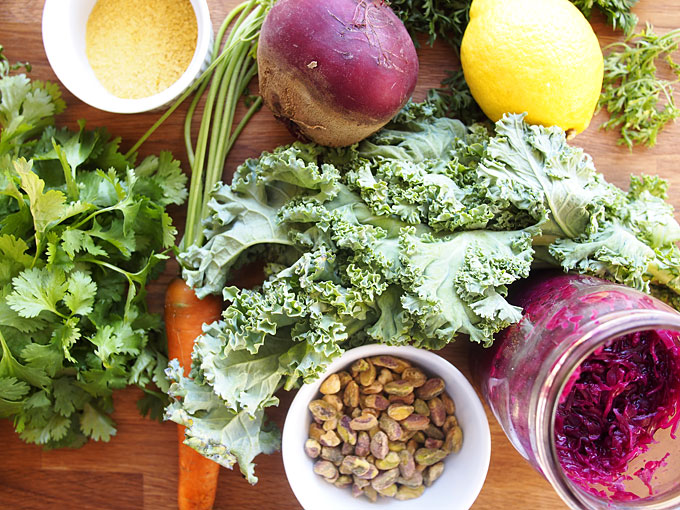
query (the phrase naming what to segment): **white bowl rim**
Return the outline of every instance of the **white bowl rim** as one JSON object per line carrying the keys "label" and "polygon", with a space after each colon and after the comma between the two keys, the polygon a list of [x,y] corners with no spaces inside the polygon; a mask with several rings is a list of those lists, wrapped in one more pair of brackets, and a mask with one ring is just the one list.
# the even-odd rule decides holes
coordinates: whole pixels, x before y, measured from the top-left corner
{"label": "white bowl rim", "polygon": [[[293,458],[306,457],[299,443],[292,453],[287,447],[295,443],[299,429],[294,425],[289,425],[288,417],[292,413],[298,413],[298,416],[305,416],[308,411],[307,404],[318,392],[319,386],[327,376],[342,369],[356,359],[379,355],[392,355],[402,357],[411,361],[416,365],[445,379],[453,380],[454,384],[469,397],[472,414],[482,439],[477,451],[481,463],[480,470],[472,483],[466,486],[469,490],[455,499],[457,506],[447,505],[447,510],[468,510],[477,498],[485,482],[490,462],[491,446],[491,439],[488,419],[484,408],[475,390],[468,380],[455,366],[435,352],[409,346],[391,346],[383,344],[369,344],[348,350],[330,364],[324,374],[313,382],[302,386],[292,401],[286,416],[282,436],[282,459],[289,484],[299,503],[307,510],[316,509],[314,495],[308,491],[305,485],[294,476],[295,472]],[[380,498],[377,503],[369,503],[373,506],[383,504],[397,503],[388,498]],[[405,510],[404,502],[400,502],[393,508]],[[422,503],[422,497],[411,501]],[[329,488],[340,490],[329,484]]]}
{"label": "white bowl rim", "polygon": [[156,94],[147,97],[135,99],[119,98],[107,92],[106,101],[98,101],[86,87],[82,87],[78,82],[78,76],[63,65],[63,56],[58,54],[56,41],[62,38],[63,27],[55,22],[61,18],[58,14],[64,11],[64,0],[45,0],[42,17],[42,39],[47,58],[53,71],[61,83],[77,98],[90,106],[106,112],[127,114],[138,113],[158,109],[170,103],[182,94],[192,83],[195,78],[201,73],[203,65],[208,55],[212,50],[213,29],[208,6],[206,0],[190,0],[196,16],[197,26],[197,44],[190,64],[181,76],[172,85]]}

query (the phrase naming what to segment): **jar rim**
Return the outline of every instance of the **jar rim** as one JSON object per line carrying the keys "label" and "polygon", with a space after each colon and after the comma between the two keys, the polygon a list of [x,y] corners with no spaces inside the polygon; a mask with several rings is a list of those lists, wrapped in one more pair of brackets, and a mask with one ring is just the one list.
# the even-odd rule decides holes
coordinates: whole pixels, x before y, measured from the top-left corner
{"label": "jar rim", "polygon": [[[680,332],[680,314],[674,311],[647,309],[614,311],[601,316],[599,321],[584,329],[583,334],[563,351],[556,351],[555,355],[545,360],[544,366],[552,366],[545,380],[537,379],[532,390],[531,399],[536,402],[536,412],[533,420],[536,432],[534,450],[543,474],[554,488],[563,501],[575,510],[587,509],[592,510],[611,508],[611,501],[604,500],[577,487],[568,477],[561,467],[554,440],[554,424],[560,398],[572,374],[597,348],[619,337],[636,332],[652,330],[664,330]],[[675,494],[661,495],[632,501],[615,502],[618,510],[672,510],[680,507],[680,486]]]}

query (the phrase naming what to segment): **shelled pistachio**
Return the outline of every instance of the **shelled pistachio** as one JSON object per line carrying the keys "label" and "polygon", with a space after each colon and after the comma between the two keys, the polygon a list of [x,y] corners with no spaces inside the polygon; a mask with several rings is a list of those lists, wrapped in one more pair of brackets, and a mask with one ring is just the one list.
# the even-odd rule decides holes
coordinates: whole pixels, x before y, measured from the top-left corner
{"label": "shelled pistachio", "polygon": [[403,500],[418,497],[443,474],[445,457],[460,450],[464,436],[455,416],[455,403],[446,392],[444,380],[438,377],[429,377],[423,370],[400,358],[386,355],[356,360],[347,370],[332,374],[321,383],[319,396],[308,405],[312,418],[305,453],[314,460],[314,471],[326,480],[340,488],[349,489],[355,497],[364,496],[374,502],[379,497]]}

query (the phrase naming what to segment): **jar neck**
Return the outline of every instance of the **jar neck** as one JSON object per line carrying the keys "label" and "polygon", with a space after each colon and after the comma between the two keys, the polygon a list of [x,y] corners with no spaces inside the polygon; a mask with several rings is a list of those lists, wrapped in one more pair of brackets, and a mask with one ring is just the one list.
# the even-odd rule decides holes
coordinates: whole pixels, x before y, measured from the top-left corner
{"label": "jar neck", "polygon": [[[569,479],[562,469],[555,445],[555,419],[560,399],[573,373],[595,350],[622,336],[637,332],[655,330],[680,331],[680,314],[656,310],[646,310],[642,309],[616,312],[603,316],[589,328],[576,341],[547,359],[542,367],[542,377],[538,377],[531,394],[533,412],[530,417],[530,426],[534,426],[536,442],[533,446],[537,462],[543,474],[553,486],[561,498],[574,510],[597,510],[612,509],[611,502],[586,492]],[[676,489],[674,493],[633,501],[616,502],[616,510],[672,510],[680,508],[680,489]]]}

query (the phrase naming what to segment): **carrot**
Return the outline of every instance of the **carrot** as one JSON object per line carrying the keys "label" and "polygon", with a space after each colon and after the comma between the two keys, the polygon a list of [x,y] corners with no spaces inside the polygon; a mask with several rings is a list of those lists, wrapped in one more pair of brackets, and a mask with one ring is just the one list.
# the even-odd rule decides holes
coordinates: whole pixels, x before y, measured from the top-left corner
{"label": "carrot", "polygon": [[[202,325],[219,319],[222,303],[219,297],[212,295],[200,300],[191,288],[180,278],[176,278],[168,286],[165,297],[165,320],[168,343],[168,354],[170,359],[177,358],[187,375],[191,365],[191,356],[195,338],[202,334]],[[182,442],[185,436],[185,426],[177,425],[179,447],[178,510],[212,510],[216,492],[220,465],[206,458]]]}

